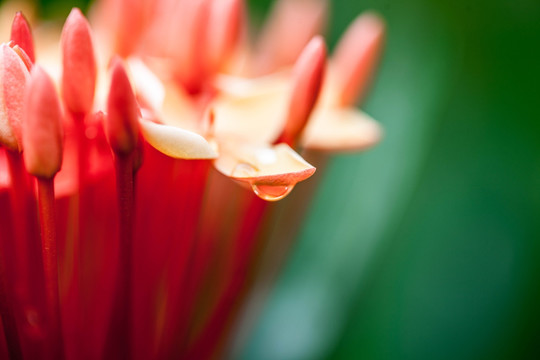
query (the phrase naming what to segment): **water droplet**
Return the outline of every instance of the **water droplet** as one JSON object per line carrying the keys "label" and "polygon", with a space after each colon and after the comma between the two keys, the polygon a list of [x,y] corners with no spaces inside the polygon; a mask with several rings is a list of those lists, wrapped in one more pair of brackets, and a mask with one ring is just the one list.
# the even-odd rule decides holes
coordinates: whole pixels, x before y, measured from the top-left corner
{"label": "water droplet", "polygon": [[252,188],[255,194],[262,199],[268,201],[277,201],[282,199],[288,195],[293,189],[294,185],[279,186],[265,185],[252,185]]}
{"label": "water droplet", "polygon": [[252,177],[256,176],[257,171],[256,168],[251,165],[247,163],[238,163],[234,168],[231,175],[233,177],[241,178]]}

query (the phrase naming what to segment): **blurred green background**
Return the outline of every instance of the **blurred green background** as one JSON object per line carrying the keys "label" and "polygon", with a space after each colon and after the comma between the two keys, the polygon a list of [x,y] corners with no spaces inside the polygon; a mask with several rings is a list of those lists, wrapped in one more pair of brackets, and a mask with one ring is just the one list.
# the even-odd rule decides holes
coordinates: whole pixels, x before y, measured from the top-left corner
{"label": "blurred green background", "polygon": [[[376,9],[388,22],[388,42],[378,78],[364,109],[383,124],[387,135],[381,145],[364,154],[337,156],[330,166],[287,267],[243,353],[241,359],[540,359],[540,49],[540,2],[536,0],[360,0],[332,0],[328,41],[331,48],[354,17],[366,9]],[[57,4],[74,5],[74,0],[41,1],[43,14],[68,13]],[[263,19],[272,0],[249,0],[249,7],[256,19]]]}

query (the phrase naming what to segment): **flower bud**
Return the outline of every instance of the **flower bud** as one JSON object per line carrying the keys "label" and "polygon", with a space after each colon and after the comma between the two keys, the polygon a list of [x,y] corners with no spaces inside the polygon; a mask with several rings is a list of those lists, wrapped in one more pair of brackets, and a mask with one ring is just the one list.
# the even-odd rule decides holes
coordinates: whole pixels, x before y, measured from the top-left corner
{"label": "flower bud", "polygon": [[63,116],[59,99],[53,82],[49,75],[39,66],[34,66],[31,73],[25,92],[25,103],[22,138],[24,149],[23,155],[26,168],[29,173],[37,177],[52,178],[61,169],[63,152],[63,133],[62,120]]}
{"label": "flower bud", "polygon": [[319,35],[310,41],[301,54],[295,65],[293,72],[293,86],[292,95],[290,100],[288,114],[284,129],[278,141],[293,145],[296,139],[305,126],[315,105],[321,89],[326,62],[326,48],[323,39]]}
{"label": "flower bud", "polygon": [[87,21],[79,9],[73,8],[64,25],[61,42],[63,67],[62,80],[62,93],[63,99],[68,110],[73,113],[82,114],[86,114],[90,112],[92,108],[94,96],[96,79],[96,64],[90,28]]}
{"label": "flower bud", "polygon": [[361,99],[365,92],[377,64],[383,43],[385,31],[385,25],[382,19],[378,15],[371,13],[365,13],[357,18],[347,31],[338,44],[333,60],[333,64],[338,77],[338,98],[339,104],[344,106],[351,105]]}
{"label": "flower bud", "polygon": [[111,76],[110,87],[107,102],[107,114],[105,124],[105,129],[109,143],[116,155],[121,154],[125,155],[129,154],[135,149],[138,139],[138,120],[140,116],[139,108],[123,63],[119,58],[113,58],[111,68]]}
{"label": "flower bud", "polygon": [[27,20],[21,12],[17,12],[13,21],[11,31],[11,40],[22,49],[25,50],[24,51],[33,64],[35,61],[35,57],[34,44],[31,29],[27,21]]}
{"label": "flower bud", "polygon": [[26,81],[28,77],[28,70],[18,54],[7,44],[0,45],[0,143],[13,151],[22,151],[21,136],[21,127]]}

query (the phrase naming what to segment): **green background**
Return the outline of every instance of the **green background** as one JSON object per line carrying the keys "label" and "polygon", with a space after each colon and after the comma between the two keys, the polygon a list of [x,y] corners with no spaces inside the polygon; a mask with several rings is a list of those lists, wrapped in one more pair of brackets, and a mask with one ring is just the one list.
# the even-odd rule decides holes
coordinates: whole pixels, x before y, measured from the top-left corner
{"label": "green background", "polygon": [[[540,243],[540,53],[540,2],[536,0],[362,0],[332,0],[328,43],[331,48],[354,17],[366,9],[376,9],[388,22],[388,39],[384,59],[374,87],[363,109],[383,124],[387,136],[377,148],[363,154],[337,156],[329,168],[290,261],[242,355],[242,359],[527,359],[540,358]],[[255,19],[262,19],[272,1],[248,1]],[[55,2],[42,1],[42,14],[68,13]]]}

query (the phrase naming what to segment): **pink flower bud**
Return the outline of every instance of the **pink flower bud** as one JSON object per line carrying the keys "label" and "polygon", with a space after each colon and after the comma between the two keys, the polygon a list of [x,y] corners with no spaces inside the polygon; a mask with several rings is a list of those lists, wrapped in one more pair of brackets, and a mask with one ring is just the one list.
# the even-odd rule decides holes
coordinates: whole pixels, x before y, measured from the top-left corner
{"label": "pink flower bud", "polygon": [[29,173],[37,177],[52,178],[61,169],[63,152],[63,131],[62,122],[63,116],[59,99],[53,81],[45,71],[39,66],[34,66],[25,91],[25,105],[22,137],[24,149],[23,155],[26,168]]}
{"label": "pink flower bud", "polygon": [[340,105],[347,106],[355,103],[363,96],[378,62],[379,56],[382,50],[385,31],[385,25],[382,19],[377,15],[373,13],[365,13],[357,18],[347,31],[339,43],[333,58],[333,63],[338,76],[338,87]]}
{"label": "pink flower bud", "polygon": [[13,21],[11,31],[11,40],[17,45],[24,50],[24,51],[30,59],[33,64],[35,60],[34,44],[31,29],[25,17],[21,12],[17,12]]}
{"label": "pink flower bud", "polygon": [[129,154],[135,149],[138,139],[138,120],[140,116],[139,108],[123,63],[119,58],[113,58],[111,68],[111,80],[107,103],[107,115],[105,123],[106,134],[111,147],[116,154]]}
{"label": "pink flower bud", "polygon": [[90,28],[87,21],[79,9],[73,8],[64,25],[61,42],[63,61],[62,86],[62,96],[68,110],[73,113],[83,114],[90,113],[92,106],[94,97],[96,78],[96,64]]}
{"label": "pink flower bud", "polygon": [[0,143],[13,151],[22,151],[21,136],[21,127],[24,99],[24,91],[28,75],[28,71],[25,65],[17,53],[7,44],[0,45]]}
{"label": "pink flower bud", "polygon": [[287,121],[278,142],[284,142],[290,145],[294,144],[298,136],[305,126],[313,109],[319,95],[323,78],[326,62],[326,49],[324,41],[321,37],[317,36],[310,41],[301,54],[295,65],[293,72],[293,89],[289,107]]}

